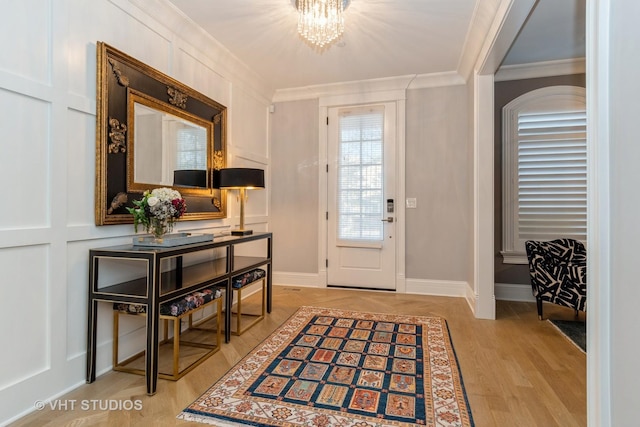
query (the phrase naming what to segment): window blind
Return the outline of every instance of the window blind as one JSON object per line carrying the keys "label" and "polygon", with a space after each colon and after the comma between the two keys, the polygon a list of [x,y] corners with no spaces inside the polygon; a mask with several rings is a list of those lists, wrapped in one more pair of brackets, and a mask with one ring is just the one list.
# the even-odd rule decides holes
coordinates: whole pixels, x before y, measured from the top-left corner
{"label": "window blind", "polygon": [[345,112],[340,115],[339,136],[338,180],[337,184],[338,210],[338,238],[345,240],[383,240],[383,225],[381,221],[383,210],[383,109],[364,112]]}
{"label": "window blind", "polygon": [[587,206],[586,112],[582,111],[572,111],[537,113],[519,113],[518,118],[518,236],[520,240],[541,240],[565,237],[586,241],[587,221],[586,214]]}

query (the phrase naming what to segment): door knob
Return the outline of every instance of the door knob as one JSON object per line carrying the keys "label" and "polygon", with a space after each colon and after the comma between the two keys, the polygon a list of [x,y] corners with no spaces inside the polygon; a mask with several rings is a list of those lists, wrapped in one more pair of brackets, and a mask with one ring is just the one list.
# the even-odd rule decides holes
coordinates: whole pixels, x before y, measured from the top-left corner
{"label": "door knob", "polygon": [[392,223],[393,223],[394,219],[393,217],[388,217],[385,219],[380,220],[382,221]]}

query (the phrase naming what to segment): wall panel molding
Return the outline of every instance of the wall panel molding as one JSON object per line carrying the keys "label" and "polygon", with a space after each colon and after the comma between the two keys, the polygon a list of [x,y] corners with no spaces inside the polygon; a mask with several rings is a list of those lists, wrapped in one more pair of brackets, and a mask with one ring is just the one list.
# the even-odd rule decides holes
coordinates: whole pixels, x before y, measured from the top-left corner
{"label": "wall panel molding", "polygon": [[[3,347],[9,349],[20,349],[20,351],[7,351],[3,357],[3,362],[0,366],[0,392],[8,391],[15,385],[37,377],[49,371],[53,363],[52,347],[53,341],[48,333],[54,328],[56,319],[52,317],[51,296],[52,282],[51,269],[52,249],[50,244],[44,244],[0,249],[0,267],[3,277],[2,301],[9,302],[3,305],[3,315],[7,319],[30,319],[19,323],[20,327],[6,327],[3,333]],[[20,301],[29,301],[29,304],[21,304]]]}
{"label": "wall panel molding", "polygon": [[52,86],[42,82],[35,81],[27,77],[0,70],[0,89],[45,101],[51,101],[54,96],[54,90]]}

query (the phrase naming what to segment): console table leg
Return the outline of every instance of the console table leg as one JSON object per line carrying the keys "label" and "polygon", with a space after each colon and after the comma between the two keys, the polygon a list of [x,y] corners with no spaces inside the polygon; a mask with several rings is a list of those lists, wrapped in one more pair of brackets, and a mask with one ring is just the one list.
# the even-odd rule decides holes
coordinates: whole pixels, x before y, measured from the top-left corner
{"label": "console table leg", "polygon": [[148,307],[147,324],[147,340],[146,363],[146,377],[147,395],[154,395],[156,392],[158,377],[158,326],[159,318],[158,309],[150,306]]}
{"label": "console table leg", "polygon": [[267,302],[267,312],[271,314],[272,308],[272,264],[270,263],[268,264],[267,265],[267,284],[266,288]]}
{"label": "console table leg", "polygon": [[86,377],[87,383],[91,383],[95,381],[96,377],[96,349],[97,327],[97,302],[90,297],[88,307],[88,324],[87,347],[87,366]]}
{"label": "console table leg", "polygon": [[225,293],[225,317],[224,321],[225,329],[225,343],[229,343],[231,336],[231,314],[233,302],[233,294],[231,284],[231,279],[228,279],[227,281]]}

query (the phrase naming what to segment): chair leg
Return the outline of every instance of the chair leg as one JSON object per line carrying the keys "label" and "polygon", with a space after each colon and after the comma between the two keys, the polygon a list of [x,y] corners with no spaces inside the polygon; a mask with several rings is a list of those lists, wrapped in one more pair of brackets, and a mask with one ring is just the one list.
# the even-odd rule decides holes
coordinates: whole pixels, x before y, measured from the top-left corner
{"label": "chair leg", "polygon": [[242,333],[241,323],[242,311],[242,288],[238,288],[237,291],[237,321],[236,334],[239,335]]}
{"label": "chair leg", "polygon": [[119,339],[119,312],[116,310],[114,310],[113,327],[113,335],[112,358],[112,362],[114,367],[118,367],[118,355],[119,349],[118,351]]}
{"label": "chair leg", "polygon": [[266,289],[266,280],[264,277],[262,280],[262,299],[261,314],[263,318],[265,317],[266,313],[266,305],[267,300]]}
{"label": "chair leg", "polygon": [[[266,279],[262,277],[261,282],[261,310],[260,314],[252,314],[242,312],[242,287],[233,290],[237,291],[237,301],[235,305],[236,311],[231,313],[237,315],[236,324],[236,330],[230,332],[234,335],[242,335],[244,332],[252,327],[264,318],[266,314]],[[243,327],[242,322],[242,316],[252,317],[253,321]],[[253,282],[247,285],[252,285],[258,281]]]}
{"label": "chair leg", "polygon": [[537,305],[537,309],[538,315],[539,320],[543,320],[543,312],[542,301],[540,298],[536,298]]}
{"label": "chair leg", "polygon": [[179,362],[180,348],[181,320],[180,316],[173,319],[174,326],[173,343],[173,378],[179,378],[180,376]]}

